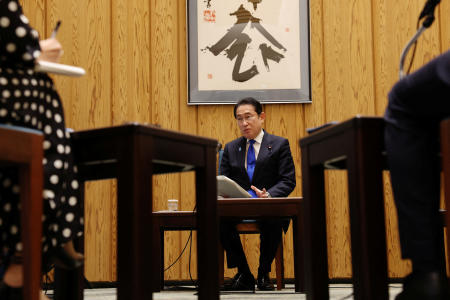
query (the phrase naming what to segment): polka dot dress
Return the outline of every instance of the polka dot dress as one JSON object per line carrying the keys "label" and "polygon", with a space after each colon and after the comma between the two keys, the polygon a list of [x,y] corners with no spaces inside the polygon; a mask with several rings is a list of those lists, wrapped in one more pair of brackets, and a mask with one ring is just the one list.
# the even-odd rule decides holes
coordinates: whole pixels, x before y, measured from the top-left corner
{"label": "polka dot dress", "polygon": [[[62,104],[50,78],[44,73],[35,73],[32,69],[35,58],[40,55],[39,41],[37,32],[30,27],[17,0],[0,0],[0,124],[7,124],[32,128],[42,131],[44,135],[44,157],[43,161],[44,169],[44,183],[43,248],[45,254],[53,247],[59,246],[77,236],[81,235],[83,228],[83,204],[80,200],[79,193],[80,186],[77,177],[77,169],[73,162],[70,140],[70,134],[66,131]],[[5,260],[15,252],[23,250],[20,240],[20,212],[18,176],[17,170],[12,168],[0,168],[0,254]]]}

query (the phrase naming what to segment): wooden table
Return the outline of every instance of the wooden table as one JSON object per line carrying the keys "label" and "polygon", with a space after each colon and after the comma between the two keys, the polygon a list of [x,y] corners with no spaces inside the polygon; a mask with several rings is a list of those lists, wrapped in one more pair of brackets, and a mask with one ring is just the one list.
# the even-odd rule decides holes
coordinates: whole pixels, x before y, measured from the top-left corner
{"label": "wooden table", "polygon": [[328,272],[325,195],[324,184],[324,169],[328,167],[347,169],[348,174],[351,238],[352,264],[354,291],[354,298],[360,300],[369,300],[373,299],[382,300],[388,300],[386,240],[382,177],[384,141],[383,137],[384,123],[383,119],[378,117],[357,117],[322,130],[300,140],[300,144],[302,155],[302,165],[305,229],[304,244],[305,242],[306,291],[308,300],[329,299],[328,284]]}
{"label": "wooden table", "polygon": [[[182,231],[197,230],[197,221],[196,212],[192,211],[169,211],[166,210],[160,211],[153,212],[153,248],[154,252],[153,261],[153,269],[152,273],[157,275],[158,277],[153,280],[152,284],[153,288],[153,292],[159,292],[164,289],[164,235],[165,231]],[[221,272],[219,267],[217,273]]]}
{"label": "wooden table", "polygon": [[[290,197],[292,198],[271,198],[267,199],[259,198],[230,198],[217,201],[219,217],[233,217],[243,219],[259,219],[279,217],[284,218],[292,218],[293,222],[294,262],[295,288],[297,292],[303,291],[303,252],[301,223],[302,207],[302,198]],[[162,211],[158,212],[154,212],[155,219],[159,220],[154,225],[154,235],[161,234],[159,230],[188,230],[197,229],[195,218],[195,213],[191,211]],[[162,261],[164,239],[155,237],[154,238],[155,249],[160,249],[159,256],[155,256],[155,265]],[[159,264],[159,267],[154,266],[154,273],[159,273],[160,277],[156,283],[155,290],[160,290],[160,282],[163,282],[164,274],[159,271],[163,269]]]}
{"label": "wooden table", "polygon": [[293,228],[293,241],[294,263],[295,291],[298,292],[304,291],[304,272],[303,251],[304,247],[303,240],[302,231],[303,205],[302,198],[296,197],[286,198],[238,198],[218,200],[218,207],[219,217],[235,217],[247,219],[259,219],[279,217],[288,217],[292,218]]}
{"label": "wooden table", "polygon": [[[74,155],[83,181],[117,178],[118,196],[117,218],[118,234],[117,272],[118,282],[117,300],[138,299],[152,299],[152,286],[151,281],[156,279],[151,272],[153,251],[152,240],[152,174],[159,174],[195,170],[198,232],[198,265],[199,288],[198,298],[204,300],[219,299],[219,290],[218,277],[209,275],[218,273],[218,226],[216,192],[216,153],[217,141],[205,138],[138,124],[124,124],[126,125],[76,132],[72,134]],[[63,299],[80,299],[80,295],[74,296],[81,289],[66,286]]]}

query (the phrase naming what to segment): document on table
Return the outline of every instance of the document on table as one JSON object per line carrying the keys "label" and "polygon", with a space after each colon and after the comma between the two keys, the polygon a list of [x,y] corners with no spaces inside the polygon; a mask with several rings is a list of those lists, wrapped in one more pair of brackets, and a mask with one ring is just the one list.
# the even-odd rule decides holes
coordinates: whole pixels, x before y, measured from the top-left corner
{"label": "document on table", "polygon": [[217,175],[217,193],[219,197],[230,198],[251,198],[251,195],[234,181],[227,177],[223,175],[219,175],[218,177]]}

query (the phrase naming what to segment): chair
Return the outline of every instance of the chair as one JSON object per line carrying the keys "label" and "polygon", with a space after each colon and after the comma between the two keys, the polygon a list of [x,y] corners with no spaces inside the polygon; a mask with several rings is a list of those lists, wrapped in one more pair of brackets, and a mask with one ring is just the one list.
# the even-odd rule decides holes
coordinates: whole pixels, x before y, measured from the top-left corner
{"label": "chair", "polygon": [[41,222],[43,206],[42,204],[43,178],[43,168],[42,164],[43,154],[43,137],[41,132],[31,129],[14,126],[0,125],[0,166],[15,166],[19,167],[20,201],[22,206],[21,215],[21,230],[23,249],[24,282],[23,291],[23,299],[38,300],[39,298],[41,275],[41,243],[42,229]]}
{"label": "chair", "polygon": [[[159,211],[153,213],[154,224],[153,225],[153,243],[157,253],[154,257],[154,272],[160,274],[160,280],[155,280],[154,289],[155,293],[161,291],[164,287],[164,232],[167,231],[190,230],[196,230],[195,212],[189,211]],[[284,278],[283,243],[281,242],[275,258],[276,270],[276,276],[277,290],[284,288]],[[256,220],[245,220],[237,226],[238,231],[243,234],[252,234],[260,232]],[[224,251],[222,247],[219,247],[219,280],[222,285],[224,281]],[[223,149],[219,150],[218,163],[218,172],[220,175],[220,164],[223,153]]]}
{"label": "chair", "polygon": [[[277,250],[275,258],[276,280],[276,286],[277,290],[281,290],[285,287],[284,278],[284,266],[283,245],[283,241],[281,241]],[[237,225],[237,229],[240,234],[256,234],[260,233],[260,229],[256,220],[249,220],[245,219],[241,223]],[[219,274],[223,275],[219,279],[223,284],[224,278],[224,249],[221,247],[219,247]]]}
{"label": "chair", "polygon": [[[440,127],[441,152],[442,160],[442,169],[444,176],[444,197],[445,207],[448,212],[450,209],[450,119],[445,119],[447,120],[442,121]],[[441,212],[444,216],[444,225],[448,229],[446,230],[447,240],[447,258],[450,259],[450,248],[448,244],[450,240],[450,213],[446,212]]]}
{"label": "chair", "polygon": [[[276,254],[275,258],[276,272],[276,276],[277,290],[280,290],[285,287],[284,280],[284,268],[283,245],[283,241],[281,241]],[[244,219],[241,223],[237,225],[237,231],[241,234],[259,234],[260,230],[258,225],[257,220],[248,219]],[[223,275],[224,271],[223,269],[224,263],[224,249],[221,247],[219,247],[219,262],[221,262],[219,266],[219,274]],[[223,149],[220,149],[218,153],[219,153],[218,164],[218,174],[221,174],[221,162],[223,154]],[[225,277],[221,276],[220,279],[222,284]]]}

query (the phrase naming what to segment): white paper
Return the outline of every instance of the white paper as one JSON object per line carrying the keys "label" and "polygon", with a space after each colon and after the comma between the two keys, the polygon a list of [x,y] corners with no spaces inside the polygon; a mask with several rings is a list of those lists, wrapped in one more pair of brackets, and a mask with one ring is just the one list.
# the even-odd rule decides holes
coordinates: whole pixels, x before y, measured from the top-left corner
{"label": "white paper", "polygon": [[219,175],[218,177],[217,175],[217,195],[226,198],[251,198],[251,195],[240,186],[234,181],[227,177],[223,175]]}
{"label": "white paper", "polygon": [[35,65],[35,71],[38,72],[52,73],[62,75],[69,76],[78,77],[82,76],[86,74],[85,70],[82,68],[69,65],[62,64],[45,61],[37,61]]}

